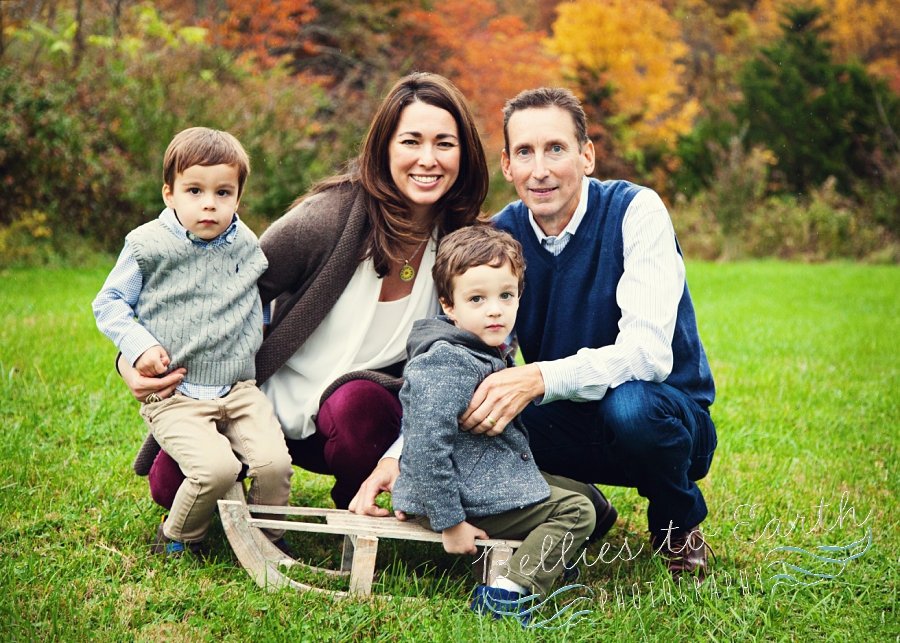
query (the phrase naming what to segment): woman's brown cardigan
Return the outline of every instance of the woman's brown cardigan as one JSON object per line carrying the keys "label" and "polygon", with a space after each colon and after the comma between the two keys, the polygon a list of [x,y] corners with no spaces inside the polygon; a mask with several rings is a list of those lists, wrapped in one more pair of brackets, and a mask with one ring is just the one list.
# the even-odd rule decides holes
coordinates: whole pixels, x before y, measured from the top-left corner
{"label": "woman's brown cardigan", "polygon": [[[260,244],[270,266],[257,282],[264,306],[275,300],[275,308],[266,336],[256,356],[256,377],[258,385],[264,383],[299,349],[321,323],[340,297],[358,267],[368,225],[362,189],[355,183],[345,183],[304,200],[275,222],[260,238]],[[403,365],[403,361],[382,371],[355,371],[340,377],[327,388],[320,399],[320,405],[340,385],[356,379],[370,379],[391,390],[400,390]],[[160,447],[149,433],[132,466],[138,475],[148,475]]]}

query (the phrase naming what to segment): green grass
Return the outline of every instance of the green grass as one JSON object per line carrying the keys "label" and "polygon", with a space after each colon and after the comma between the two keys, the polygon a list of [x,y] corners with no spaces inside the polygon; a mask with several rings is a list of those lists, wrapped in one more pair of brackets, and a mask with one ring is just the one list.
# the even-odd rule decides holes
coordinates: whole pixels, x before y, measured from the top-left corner
{"label": "green grass", "polygon": [[[509,623],[495,623],[471,615],[465,606],[472,584],[466,558],[445,555],[439,547],[385,541],[378,550],[379,591],[422,600],[335,600],[289,592],[268,595],[239,568],[216,520],[209,540],[215,560],[205,565],[186,560],[168,564],[148,554],[148,542],[162,513],[150,500],[145,480],[131,474],[130,462],[145,433],[134,402],[112,368],[114,347],[95,329],[89,307],[106,271],[38,270],[0,272],[0,641],[318,641],[318,640],[899,641],[898,556],[900,556],[900,268],[776,263],[689,264],[688,274],[702,335],[718,386],[718,399],[712,410],[719,430],[719,447],[708,479],[702,482],[711,515],[704,525],[718,558],[713,564],[715,584],[709,581],[698,593],[687,587],[661,596],[668,574],[645,547],[645,502],[632,490],[607,488],[620,511],[620,522],[609,536],[616,553],[626,539],[634,552],[643,544],[646,550],[629,562],[596,563],[582,577],[594,594],[581,604],[592,610],[582,622],[558,631],[523,631]],[[768,552],[775,547],[792,546],[814,552],[818,545],[846,545],[861,538],[871,526],[873,545],[836,578],[808,588],[773,587],[766,565]],[[333,564],[339,554],[339,539],[293,534],[292,547],[311,563]],[[297,471],[292,503],[328,506],[328,478]],[[803,528],[785,534],[798,512],[806,517]],[[871,512],[865,526],[857,527],[846,509],[852,504],[858,523]],[[840,498],[845,494],[844,523],[838,524]],[[789,560],[820,572],[830,567]]]}

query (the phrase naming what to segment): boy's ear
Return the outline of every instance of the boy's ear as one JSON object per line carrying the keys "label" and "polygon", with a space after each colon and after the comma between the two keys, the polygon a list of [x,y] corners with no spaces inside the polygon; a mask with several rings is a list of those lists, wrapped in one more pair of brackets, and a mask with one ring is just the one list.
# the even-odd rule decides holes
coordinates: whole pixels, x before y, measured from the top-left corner
{"label": "boy's ear", "polygon": [[453,308],[452,304],[448,303],[446,299],[440,297],[439,301],[445,315],[451,318],[455,322],[456,321],[453,317],[452,312],[453,314]]}
{"label": "boy's ear", "polygon": [[174,209],[173,194],[172,190],[168,184],[164,184],[162,188],[162,193],[163,199],[167,207]]}

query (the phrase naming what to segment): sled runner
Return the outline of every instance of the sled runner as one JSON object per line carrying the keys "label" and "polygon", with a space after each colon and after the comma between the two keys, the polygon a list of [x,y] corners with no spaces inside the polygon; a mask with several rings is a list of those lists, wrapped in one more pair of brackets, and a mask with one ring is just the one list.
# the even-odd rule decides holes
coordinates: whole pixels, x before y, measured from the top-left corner
{"label": "sled runner", "polygon": [[[226,535],[240,563],[260,587],[273,591],[289,586],[299,591],[310,591],[328,594],[338,597],[371,595],[379,539],[384,538],[441,543],[441,534],[430,531],[413,521],[400,521],[392,516],[380,518],[356,515],[346,510],[317,508],[250,505],[245,503],[242,483],[237,483],[225,499],[218,502],[221,521]],[[306,565],[287,556],[271,543],[260,528],[345,535],[340,570],[330,570]],[[503,565],[510,557],[513,550],[521,545],[521,541],[489,539],[475,541],[479,547],[485,547],[483,580],[487,584],[502,573]],[[278,567],[300,565],[313,571],[338,576],[349,576],[350,586],[347,592],[323,589],[292,580],[280,571]],[[286,518],[276,520],[255,518],[253,514],[279,515]],[[325,522],[304,522],[302,518],[325,517]]]}

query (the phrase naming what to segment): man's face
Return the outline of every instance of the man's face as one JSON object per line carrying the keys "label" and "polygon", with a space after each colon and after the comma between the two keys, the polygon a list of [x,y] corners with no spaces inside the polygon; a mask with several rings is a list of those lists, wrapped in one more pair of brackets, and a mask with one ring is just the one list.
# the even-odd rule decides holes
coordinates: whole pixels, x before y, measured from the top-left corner
{"label": "man's face", "polygon": [[539,226],[549,235],[555,235],[562,231],[573,215],[580,197],[582,178],[594,170],[594,149],[591,141],[581,146],[576,138],[574,121],[568,113],[557,107],[544,108],[532,108],[514,112],[507,124],[509,149],[502,152],[501,166],[506,180],[514,183],[518,196],[532,212]]}

